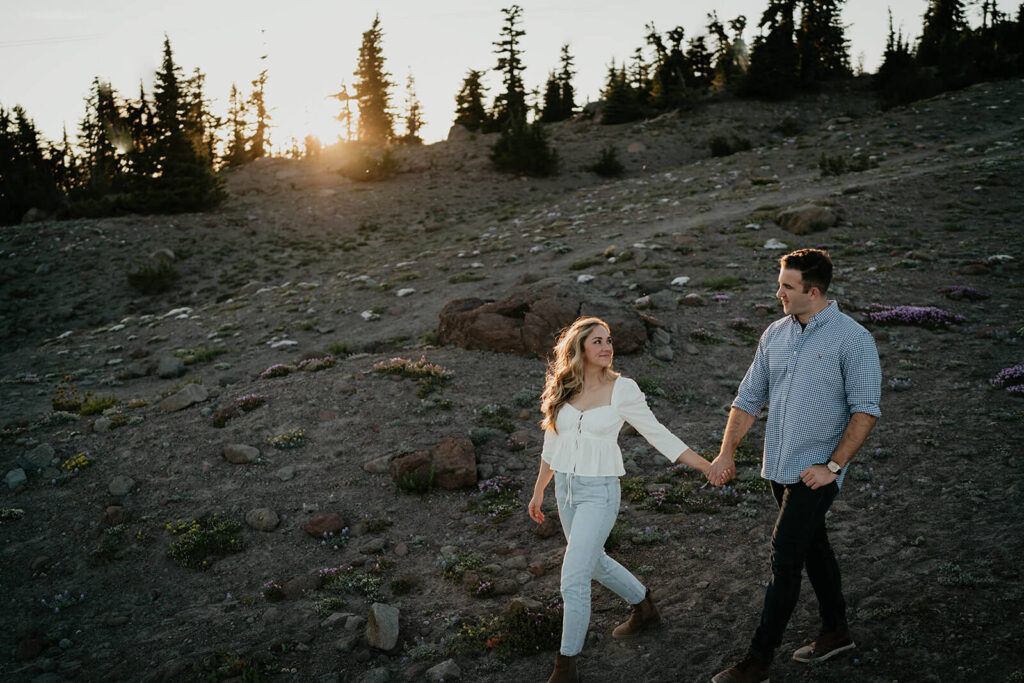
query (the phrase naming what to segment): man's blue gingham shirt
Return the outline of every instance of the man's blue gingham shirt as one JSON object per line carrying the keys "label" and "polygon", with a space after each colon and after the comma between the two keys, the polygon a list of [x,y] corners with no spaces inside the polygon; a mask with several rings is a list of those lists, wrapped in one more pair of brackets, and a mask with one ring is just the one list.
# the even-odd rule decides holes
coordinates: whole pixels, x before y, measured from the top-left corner
{"label": "man's blue gingham shirt", "polygon": [[[762,472],[764,478],[783,484],[797,483],[805,467],[827,462],[837,446],[852,415],[858,412],[880,417],[881,372],[875,341],[866,329],[838,309],[836,301],[829,301],[827,307],[811,318],[804,329],[792,314],[772,323],[761,336],[755,356],[740,386],[733,406],[757,417],[765,401],[769,401]],[[848,468],[844,468],[837,480],[840,486]]]}

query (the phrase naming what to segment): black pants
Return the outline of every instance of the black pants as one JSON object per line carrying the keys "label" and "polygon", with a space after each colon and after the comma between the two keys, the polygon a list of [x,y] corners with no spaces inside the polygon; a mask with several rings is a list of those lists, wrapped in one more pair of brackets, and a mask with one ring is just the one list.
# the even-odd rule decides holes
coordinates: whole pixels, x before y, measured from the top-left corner
{"label": "black pants", "polygon": [[783,633],[797,601],[801,585],[801,571],[804,567],[818,600],[823,632],[847,628],[845,601],[842,594],[839,566],[827,537],[824,517],[839,490],[836,483],[813,490],[801,482],[784,485],[771,481],[772,492],[780,508],[771,539],[771,580],[767,587],[761,621],[751,642],[750,653],[770,661],[782,640]]}

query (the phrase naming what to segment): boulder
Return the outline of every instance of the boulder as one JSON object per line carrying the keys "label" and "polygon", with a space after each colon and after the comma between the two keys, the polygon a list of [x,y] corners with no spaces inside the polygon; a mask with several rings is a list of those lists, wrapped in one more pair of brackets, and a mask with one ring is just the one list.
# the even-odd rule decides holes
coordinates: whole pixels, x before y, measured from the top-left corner
{"label": "boulder", "polygon": [[477,479],[477,468],[475,450],[472,442],[465,434],[455,434],[446,438],[432,448],[397,458],[391,461],[389,471],[393,481],[407,484],[424,485],[429,481],[432,471],[435,486],[449,490],[475,486]]}
{"label": "boulder", "polygon": [[837,217],[829,208],[813,204],[806,204],[800,206],[783,209],[775,216],[775,222],[787,231],[797,235],[804,235],[823,230],[836,225]]}
{"label": "boulder", "polygon": [[50,465],[55,456],[55,450],[49,443],[42,443],[24,455],[25,462],[33,468],[40,470]]}
{"label": "boulder", "polygon": [[549,354],[560,331],[583,315],[593,315],[604,319],[610,326],[616,341],[616,352],[628,354],[640,350],[647,338],[643,320],[637,312],[619,301],[600,294],[575,282],[554,278],[535,283],[528,289],[514,292],[501,301],[487,301],[474,297],[457,299],[447,302],[441,311],[437,333],[438,342],[467,348],[525,355],[534,354],[544,356]]}
{"label": "boulder", "polygon": [[428,681],[443,682],[458,680],[461,676],[461,671],[453,659],[448,659],[432,667],[425,672],[425,676]]}
{"label": "boulder", "polygon": [[185,373],[185,366],[180,358],[173,356],[164,356],[158,359],[157,370],[157,374],[160,378],[169,379],[178,377]]}
{"label": "boulder", "polygon": [[14,490],[23,485],[27,482],[27,476],[24,470],[20,468],[15,468],[7,472],[5,476],[5,482],[10,490]]}
{"label": "boulder", "polygon": [[399,634],[399,610],[395,607],[380,603],[374,603],[369,612],[367,621],[366,634],[367,641],[370,646],[379,650],[388,651],[394,648],[397,643]]}
{"label": "boulder", "polygon": [[345,528],[344,522],[340,515],[333,513],[320,513],[313,516],[302,528],[305,531],[310,535],[317,538],[324,538],[325,535],[337,533]]}
{"label": "boulder", "polygon": [[205,401],[208,397],[208,390],[202,384],[189,384],[176,393],[166,398],[159,403],[160,410],[164,412],[172,412],[179,411],[195,403]]}
{"label": "boulder", "polygon": [[260,453],[258,449],[254,447],[242,444],[225,444],[222,449],[222,456],[229,462],[233,464],[246,464],[256,461]]}

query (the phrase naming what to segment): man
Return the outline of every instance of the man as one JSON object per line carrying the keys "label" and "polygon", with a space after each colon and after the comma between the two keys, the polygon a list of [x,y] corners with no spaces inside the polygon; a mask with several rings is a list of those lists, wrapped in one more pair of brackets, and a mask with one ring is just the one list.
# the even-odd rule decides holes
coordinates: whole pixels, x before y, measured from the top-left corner
{"label": "man", "polygon": [[824,518],[840,487],[848,466],[880,415],[881,372],[876,346],[869,332],[824,297],[833,276],[830,255],[819,249],[802,249],[781,257],[777,294],[787,315],[771,324],[761,336],[755,356],[733,402],[720,451],[707,475],[710,483],[720,487],[735,475],[734,452],[767,399],[769,404],[761,475],[769,481],[779,509],[771,540],[771,579],[767,587],[760,621],[743,661],[714,676],[712,683],[768,682],[771,662],[798,598],[803,567],[817,596],[822,625],[819,637],[793,654],[797,662],[823,660],[856,647],[848,629],[838,564],[828,540]]}

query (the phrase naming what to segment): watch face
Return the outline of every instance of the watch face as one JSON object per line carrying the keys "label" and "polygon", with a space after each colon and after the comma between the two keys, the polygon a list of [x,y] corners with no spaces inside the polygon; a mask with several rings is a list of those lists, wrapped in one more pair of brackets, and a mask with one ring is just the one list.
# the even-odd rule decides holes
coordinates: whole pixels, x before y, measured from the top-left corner
{"label": "watch face", "polygon": [[834,474],[838,474],[842,468],[835,462],[830,460],[830,461],[826,463],[827,468]]}

